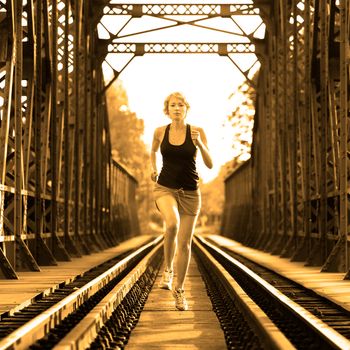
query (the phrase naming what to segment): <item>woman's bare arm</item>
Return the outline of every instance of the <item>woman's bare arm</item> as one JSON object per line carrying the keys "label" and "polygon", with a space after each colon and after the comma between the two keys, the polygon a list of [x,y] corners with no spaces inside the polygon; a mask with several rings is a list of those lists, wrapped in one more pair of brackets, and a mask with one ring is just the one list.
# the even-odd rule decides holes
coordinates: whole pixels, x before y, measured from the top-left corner
{"label": "woman's bare arm", "polygon": [[213,167],[213,163],[212,158],[209,151],[207,143],[207,139],[205,133],[203,129],[198,127],[197,129],[191,131],[193,139],[195,140],[196,144],[200,150],[203,160],[205,165],[210,169]]}
{"label": "woman's bare arm", "polygon": [[151,179],[154,181],[156,181],[158,176],[157,164],[157,160],[156,153],[158,152],[160,144],[159,133],[159,128],[157,128],[154,133],[153,138],[151,152],[151,160],[152,172]]}

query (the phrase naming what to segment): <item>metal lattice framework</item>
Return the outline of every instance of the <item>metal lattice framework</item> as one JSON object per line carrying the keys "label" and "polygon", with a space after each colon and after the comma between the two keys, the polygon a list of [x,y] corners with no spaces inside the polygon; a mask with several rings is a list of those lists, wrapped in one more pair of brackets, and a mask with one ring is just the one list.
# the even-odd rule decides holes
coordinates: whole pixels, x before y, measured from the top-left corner
{"label": "metal lattice framework", "polygon": [[135,191],[137,182],[123,167],[111,160],[108,119],[105,99],[102,91],[104,87],[101,64],[94,59],[96,47],[96,27],[91,25],[89,18],[91,11],[90,5],[83,0],[69,1],[48,0],[44,1],[16,1],[0,0],[0,211],[0,271],[5,278],[17,278],[17,271],[25,270],[40,271],[40,265],[55,265],[58,260],[66,260],[111,246],[139,231],[135,206]]}
{"label": "metal lattice framework", "polygon": [[[48,265],[110,246],[138,231],[135,202],[136,181],[123,167],[112,161],[105,91],[136,56],[154,53],[186,53],[217,54],[230,59],[257,91],[254,139],[252,159],[227,179],[223,232],[252,246],[314,265],[319,265],[326,271],[345,271],[349,270],[348,231],[349,136],[347,132],[349,112],[349,5],[347,0],[299,0],[277,1],[257,0],[243,4],[111,4],[105,0],[94,1],[72,0],[18,1],[0,0],[0,181],[0,263],[2,275],[8,278],[17,278],[16,271],[25,270],[40,271],[40,265]],[[231,36],[232,40],[192,42],[156,42],[133,40],[139,36],[185,26]],[[164,24],[145,30],[126,30],[131,22],[147,16],[162,20]],[[249,69],[241,69],[234,59],[234,54],[249,54],[253,52],[258,56]],[[254,30],[247,33],[234,16],[261,16]],[[232,22],[237,30],[210,27],[205,20],[222,18]],[[111,31],[102,20],[105,15],[121,19]],[[128,58],[117,68],[106,58],[110,54]],[[102,64],[109,65],[115,75],[110,81],[104,82]],[[258,59],[262,63],[257,84],[250,79]],[[265,39],[259,39],[255,34],[266,25]]]}
{"label": "metal lattice framework", "polygon": [[[315,266],[321,266],[323,271],[349,272],[350,261],[349,252],[349,144],[348,125],[350,114],[349,88],[350,78],[349,42],[350,28],[349,16],[350,7],[348,1],[293,0],[272,3],[270,8],[271,18],[267,20],[266,57],[260,71],[256,105],[255,128],[252,159],[225,181],[229,197],[240,187],[240,197],[226,203],[224,232],[235,237],[245,243],[258,248]],[[238,221],[237,216],[245,216],[247,221]]]}
{"label": "metal lattice framework", "polygon": [[[216,53],[231,58],[230,53],[238,52],[243,53],[253,52],[259,44],[254,42],[253,33],[250,40],[242,28],[235,33],[208,27],[201,21],[210,18],[222,17],[234,20],[233,15],[258,15],[260,10],[252,4],[193,4],[189,5],[171,4],[116,4],[112,5],[107,1],[60,0],[30,1],[17,1],[0,0],[0,149],[0,263],[2,275],[7,278],[17,278],[16,272],[22,270],[40,271],[40,265],[54,265],[59,260],[65,260],[110,246],[138,231],[135,201],[136,181],[124,168],[112,160],[105,91],[135,56],[150,53]],[[163,43],[133,42],[134,37],[140,34],[155,32],[171,27],[177,28],[185,25],[238,36],[246,39],[241,42]],[[114,52],[118,55],[131,54],[130,58],[119,70],[112,68],[116,76],[105,85],[102,68],[108,54]],[[157,17],[167,22],[162,26],[141,32],[135,31],[126,35],[122,32],[132,20],[139,19],[145,16]],[[124,17],[124,23],[108,34],[108,39],[99,38],[98,31],[104,26],[102,18],[109,15]],[[241,72],[249,79],[249,69]],[[182,16],[192,17],[189,21]],[[256,29],[262,25],[261,20]]]}
{"label": "metal lattice framework", "polygon": [[143,3],[145,4],[111,4],[107,3],[102,12],[106,15],[130,15],[133,17],[140,17],[144,15],[150,15],[165,18],[165,16],[178,15],[203,15],[207,18],[220,16],[221,17],[230,17],[233,15],[259,15],[259,10],[253,3],[221,4],[205,4],[201,3],[193,4],[179,4],[175,3],[159,4]]}
{"label": "metal lattice framework", "polygon": [[[131,4],[110,4],[107,0],[104,7],[96,15],[96,22],[100,21],[103,16],[111,16],[120,17],[125,21],[114,25],[112,30],[101,22],[97,25],[106,33],[107,39],[99,39],[99,55],[104,59],[107,54],[129,54],[127,61],[117,69],[105,59],[105,62],[113,69],[114,77],[107,84],[106,89],[113,83],[136,56],[141,56],[145,54],[195,54],[217,54],[228,57],[252,85],[255,85],[250,79],[252,69],[258,61],[257,57],[249,69],[242,70],[236,63],[230,54],[250,54],[254,53],[258,56],[262,48],[261,40],[254,36],[264,25],[263,20],[257,21],[255,28],[248,33],[236,20],[236,16],[254,16],[259,18],[265,15],[264,11],[266,7],[262,3],[259,7],[252,3],[222,4],[202,4],[198,3],[188,4]],[[219,41],[185,42],[140,42],[139,38],[146,34],[156,34],[169,29],[179,28],[186,25],[192,28],[198,28],[219,34],[226,34],[242,39],[235,42],[231,40],[226,42]],[[133,29],[131,25],[132,20],[140,19],[145,16],[164,20],[161,25],[145,30]],[[214,26],[208,26],[205,21],[214,18],[228,18],[236,28],[231,31]]]}
{"label": "metal lattice framework", "polygon": [[138,56],[141,56],[145,54],[156,53],[167,53],[171,54],[182,53],[208,53],[212,54],[215,53],[221,55],[227,55],[230,53],[255,53],[254,44],[250,43],[214,43],[208,42],[210,43],[114,43],[110,44],[110,53],[132,53]]}

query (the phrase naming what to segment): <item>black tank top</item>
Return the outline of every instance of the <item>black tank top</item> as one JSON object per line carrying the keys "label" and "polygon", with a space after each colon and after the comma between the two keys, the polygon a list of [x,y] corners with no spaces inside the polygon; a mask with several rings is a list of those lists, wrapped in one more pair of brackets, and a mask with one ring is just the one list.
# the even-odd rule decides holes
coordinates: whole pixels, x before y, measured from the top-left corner
{"label": "black tank top", "polygon": [[160,148],[163,159],[163,165],[158,179],[158,183],[166,187],[187,190],[194,190],[198,189],[198,182],[199,178],[196,169],[196,157],[197,149],[192,140],[190,125],[187,123],[185,142],[181,145],[172,145],[169,141],[169,137],[170,123],[166,128],[164,136]]}

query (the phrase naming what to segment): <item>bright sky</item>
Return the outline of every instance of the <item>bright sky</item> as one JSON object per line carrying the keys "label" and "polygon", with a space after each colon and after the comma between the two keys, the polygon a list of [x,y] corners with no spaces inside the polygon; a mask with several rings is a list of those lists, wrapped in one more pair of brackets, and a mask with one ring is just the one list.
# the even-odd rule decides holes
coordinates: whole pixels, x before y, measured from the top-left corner
{"label": "bright sky", "polygon": [[138,57],[122,72],[120,78],[128,94],[130,109],[145,121],[145,131],[144,140],[147,145],[151,144],[154,129],[158,126],[171,122],[163,113],[163,102],[167,95],[174,91],[182,91],[188,99],[191,107],[187,116],[187,123],[203,127],[208,139],[208,145],[214,160],[214,168],[210,170],[205,167],[200,156],[198,159],[198,170],[205,183],[216,176],[221,165],[233,158],[232,139],[232,130],[227,126],[223,126],[228,114],[232,111],[232,102],[229,97],[243,79],[230,61],[226,58],[213,55],[175,55],[146,55],[142,57]]}
{"label": "bright sky", "polygon": [[[154,129],[158,126],[169,123],[169,119],[162,113],[164,99],[172,92],[179,91],[184,93],[191,106],[187,119],[187,123],[203,127],[208,139],[208,145],[214,160],[214,167],[210,170],[205,167],[200,156],[198,158],[198,171],[204,182],[212,180],[217,174],[221,166],[234,157],[232,129],[226,123],[227,117],[233,110],[234,99],[232,95],[245,78],[233,64],[228,57],[215,54],[147,54],[143,56],[135,57],[119,76],[128,95],[130,108],[140,118],[144,119],[145,127],[144,142],[150,146]],[[215,28],[220,28],[240,35],[221,33],[214,30],[198,28],[186,25],[141,35],[130,35],[136,31],[154,28],[156,26],[173,24],[173,22],[146,16],[132,20],[119,34],[127,37],[115,41],[124,42],[206,42],[249,41],[246,37],[242,36],[242,32],[231,19],[209,19],[198,23]],[[128,16],[105,16],[101,21],[105,27],[100,26],[99,37],[107,37],[111,33],[115,33],[127,20]],[[122,54],[110,54],[106,60],[119,72],[125,61]],[[241,68],[248,68],[256,59],[255,54],[240,54],[237,58]],[[256,27],[257,21],[261,22],[260,17],[256,16],[253,24],[247,21],[247,16],[240,16],[237,20],[240,28],[245,23],[253,29],[245,29],[250,32]],[[112,69],[108,70],[104,65],[105,78],[108,82]]]}

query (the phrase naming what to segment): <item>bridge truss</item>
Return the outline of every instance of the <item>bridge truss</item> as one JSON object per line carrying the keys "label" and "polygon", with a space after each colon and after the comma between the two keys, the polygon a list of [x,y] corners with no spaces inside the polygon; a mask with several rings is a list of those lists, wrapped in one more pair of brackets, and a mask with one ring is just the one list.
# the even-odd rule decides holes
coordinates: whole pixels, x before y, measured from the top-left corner
{"label": "bridge truss", "polygon": [[350,81],[349,20],[349,1],[294,0],[281,2],[274,1],[270,8],[270,15],[267,21],[266,54],[259,76],[257,94],[254,137],[252,159],[226,180],[227,192],[233,194],[236,188],[240,194],[227,203],[224,231],[227,235],[233,230],[235,238],[249,245],[314,266],[320,266],[323,271],[348,272],[345,278],[349,278],[349,150],[349,85]]}
{"label": "bridge truss", "polygon": [[104,89],[101,64],[95,57],[96,43],[95,28],[90,21],[91,3],[80,1],[8,1],[0,0],[0,238],[0,271],[5,278],[17,278],[17,271],[27,270],[40,271],[40,265],[54,265],[61,260],[66,260],[112,246],[138,232],[135,196],[137,182],[127,170],[112,160],[105,96],[100,92]]}
{"label": "bridge truss", "polygon": [[[152,4],[114,3],[104,0],[91,1],[73,0],[14,1],[0,0],[0,148],[5,151],[0,153],[0,263],[3,276],[16,279],[16,270],[40,270],[39,265],[51,264],[109,246],[137,231],[135,200],[136,181],[123,167],[112,160],[105,92],[135,57],[153,53],[219,54],[231,60],[256,90],[256,109],[252,158],[242,168],[231,175],[226,182],[227,199],[224,213],[223,230],[225,234],[255,247],[311,264],[323,266],[324,271],[345,271],[349,269],[348,236],[348,183],[349,51],[349,3],[345,0],[300,0],[274,1],[262,0],[207,4]],[[190,42],[156,42],[133,40],[138,36],[182,26],[205,29],[237,38],[237,40]],[[166,24],[144,31],[125,33],[129,24],[146,16],[164,20]],[[252,31],[248,32],[235,20],[236,16],[257,16],[263,18]],[[223,18],[234,22],[237,30],[232,32],[207,25],[206,19]],[[240,68],[232,55],[255,53],[256,61],[247,69]],[[120,19],[114,31],[109,30],[102,20],[105,15]],[[111,53],[125,58],[124,63],[117,68],[107,58]],[[114,75],[109,81],[104,81],[102,65],[109,65]],[[261,66],[257,79],[252,79],[258,62]],[[262,38],[257,35],[263,26],[266,33]]]}

